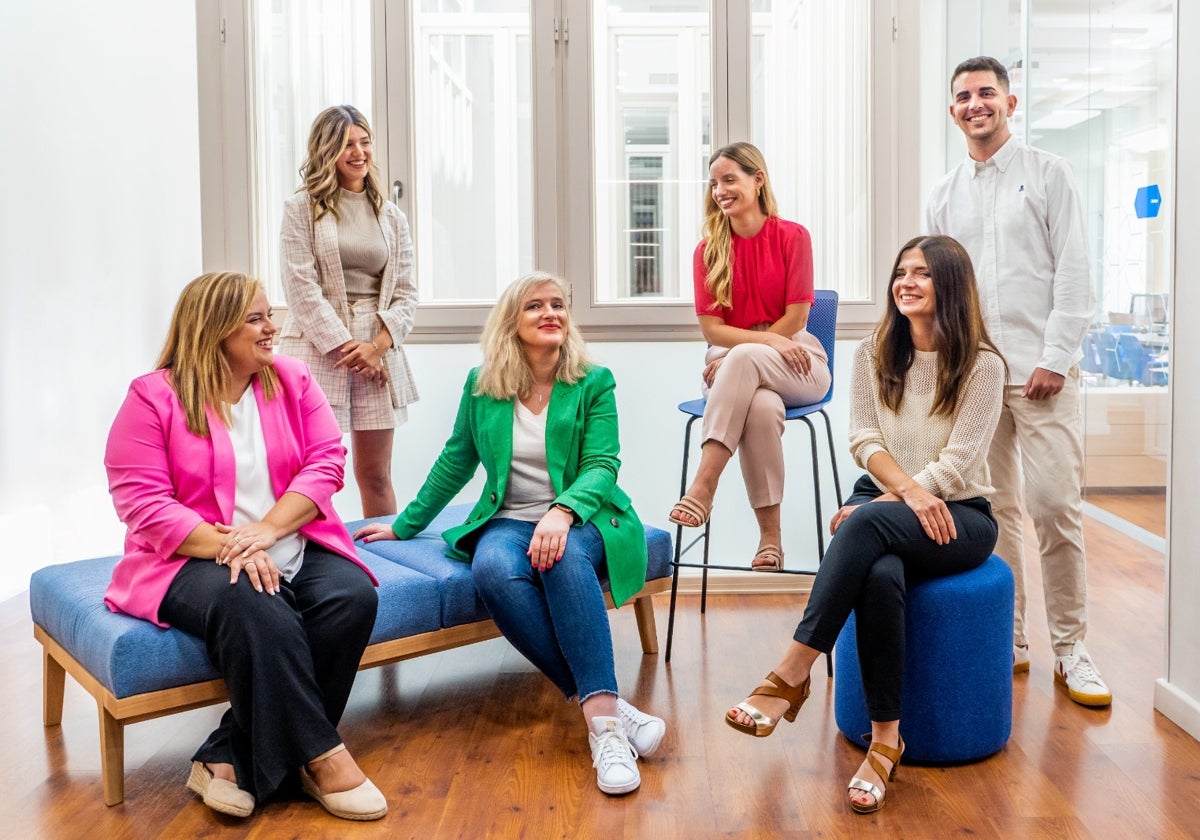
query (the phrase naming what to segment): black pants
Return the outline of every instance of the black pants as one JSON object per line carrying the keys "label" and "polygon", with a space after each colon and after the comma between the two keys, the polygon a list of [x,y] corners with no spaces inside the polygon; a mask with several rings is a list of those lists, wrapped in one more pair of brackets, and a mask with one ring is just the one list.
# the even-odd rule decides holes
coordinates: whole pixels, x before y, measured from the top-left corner
{"label": "black pants", "polygon": [[831,650],[852,609],[857,617],[857,646],[869,716],[873,722],[898,721],[905,648],[905,611],[906,581],[945,576],[975,569],[990,556],[997,540],[997,526],[988,501],[982,497],[947,503],[958,536],[945,545],[938,545],[925,534],[915,513],[904,502],[873,502],[881,493],[868,475],[859,479],[847,504],[861,505],[839,527],[818,570],[806,610],[793,636],[796,641],[826,653]]}
{"label": "black pants", "polygon": [[274,794],[301,765],[342,742],[335,728],[344,710],[361,656],[373,629],[378,598],[368,575],[356,564],[309,541],[301,568],[290,583],[282,580],[278,595],[255,592],[245,573],[231,586],[229,568],[201,558],[187,561],[173,581],[159,610],[161,620],[205,640],[208,656],[226,682],[231,704],[220,724],[195,754],[192,760],[233,764],[239,787],[262,800]]}

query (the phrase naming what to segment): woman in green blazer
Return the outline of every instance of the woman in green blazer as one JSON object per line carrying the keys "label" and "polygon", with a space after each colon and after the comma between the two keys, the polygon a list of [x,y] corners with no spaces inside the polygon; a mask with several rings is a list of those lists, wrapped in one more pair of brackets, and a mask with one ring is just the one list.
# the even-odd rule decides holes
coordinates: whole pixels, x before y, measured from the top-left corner
{"label": "woman in green blazer", "polygon": [[598,785],[607,794],[625,794],[640,786],[636,757],[653,754],[665,734],[665,722],[639,711],[618,697],[610,629],[599,575],[606,567],[614,601],[619,605],[643,587],[647,561],[645,531],[627,496],[616,484],[619,444],[612,372],[587,360],[585,348],[569,317],[563,285],[554,277],[536,272],[515,282],[505,290],[482,331],[483,365],[468,374],[452,434],[417,495],[391,525],[370,524],[354,535],[367,540],[408,539],[422,531],[460,492],[482,463],[486,473],[485,490],[464,523],[443,532],[452,556],[470,562],[477,590],[503,635],[568,697],[579,701],[588,730]]}

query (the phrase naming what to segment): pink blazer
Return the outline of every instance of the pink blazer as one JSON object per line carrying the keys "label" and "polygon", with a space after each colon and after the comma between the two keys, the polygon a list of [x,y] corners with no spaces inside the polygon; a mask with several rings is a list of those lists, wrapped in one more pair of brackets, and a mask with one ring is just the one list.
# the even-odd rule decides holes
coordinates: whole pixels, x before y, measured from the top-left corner
{"label": "pink blazer", "polygon": [[[231,522],[235,491],[235,459],[228,430],[215,412],[208,410],[210,438],[199,437],[188,430],[183,408],[163,369],[135,378],[110,430],[105,457],[110,492],[119,517],[127,526],[124,557],[118,562],[104,600],[109,609],[168,626],[158,618],[158,609],[176,573],[188,559],[176,550],[199,523]],[[332,506],[332,495],[342,487],[346,451],[340,430],[320,388],[304,363],[279,355],[274,362],[281,383],[273,400],[266,402],[257,378],[252,382],[264,431],[270,477],[277,498],[287,491],[298,492],[315,502],[319,514],[299,531],[305,538],[358,564],[378,583],[358,558],[349,533]]]}

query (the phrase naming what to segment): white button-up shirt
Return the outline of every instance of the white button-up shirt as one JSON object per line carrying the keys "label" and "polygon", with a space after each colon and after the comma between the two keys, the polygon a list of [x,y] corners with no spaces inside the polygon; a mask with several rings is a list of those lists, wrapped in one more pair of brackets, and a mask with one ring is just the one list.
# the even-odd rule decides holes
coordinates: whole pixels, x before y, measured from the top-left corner
{"label": "white button-up shirt", "polygon": [[930,193],[926,222],[928,232],[952,236],[964,246],[972,258],[987,328],[1009,365],[1010,385],[1024,385],[1036,366],[1063,375],[1081,358],[1080,345],[1093,316],[1094,301],[1090,279],[1085,225],[1082,207],[1069,166],[1061,157],[1021,143],[1014,135],[988,161],[978,162],[969,157],[946,175]]}

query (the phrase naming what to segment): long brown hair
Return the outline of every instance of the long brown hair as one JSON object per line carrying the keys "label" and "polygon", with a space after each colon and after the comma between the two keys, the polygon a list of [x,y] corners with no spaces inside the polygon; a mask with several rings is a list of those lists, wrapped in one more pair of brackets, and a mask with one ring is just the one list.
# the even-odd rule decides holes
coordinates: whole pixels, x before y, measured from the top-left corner
{"label": "long brown hair", "polygon": [[[517,329],[523,305],[536,288],[546,283],[555,283],[567,303],[570,299],[566,286],[562,280],[548,273],[535,272],[517,279],[504,290],[487,318],[480,341],[484,359],[476,381],[475,393],[502,400],[511,399],[527,393],[533,388],[534,382]],[[585,375],[590,365],[585,345],[570,315],[568,306],[563,319],[564,337],[555,374],[555,380],[573,384]]]}
{"label": "long brown hair", "polygon": [[[702,237],[705,243],[703,257],[706,268],[706,287],[713,296],[718,306],[728,308],[732,303],[732,230],[731,223],[714,199],[711,187],[706,184]],[[719,158],[724,157],[733,161],[747,174],[752,176],[761,171],[764,179],[758,198],[759,207],[767,217],[778,217],[778,209],[767,172],[765,160],[760,150],[749,142],[737,142],[717,149],[709,159],[709,168]]]}
{"label": "long brown hair", "polygon": [[971,259],[961,244],[951,237],[938,235],[917,237],[904,244],[897,254],[889,281],[886,310],[875,330],[875,371],[880,401],[892,411],[898,411],[903,401],[906,375],[916,355],[909,320],[899,312],[892,290],[903,255],[914,248],[921,250],[932,280],[935,294],[934,338],[937,351],[939,372],[931,413],[951,416],[956,409],[961,389],[973,370],[980,349],[995,353],[1003,362],[1003,357],[989,337],[982,315]]}
{"label": "long brown hair", "polygon": [[[312,216],[315,223],[327,213],[332,213],[337,219],[340,191],[336,163],[348,143],[350,128],[355,125],[364,130],[373,143],[374,135],[364,115],[351,105],[338,105],[325,109],[314,120],[308,140],[307,156],[298,170],[304,182],[301,189],[307,192],[312,200]],[[377,216],[383,204],[379,171],[373,159],[364,179],[365,190]]]}
{"label": "long brown hair", "polygon": [[[263,289],[259,282],[243,274],[233,272],[208,273],[192,280],[182,291],[173,314],[166,341],[155,367],[170,370],[169,380],[183,407],[189,432],[204,437],[210,436],[206,407],[212,407],[227,426],[232,422],[229,407],[224,398],[233,375],[221,343],[243,325],[255,298]],[[274,399],[278,378],[272,364],[257,373],[266,399]]]}

